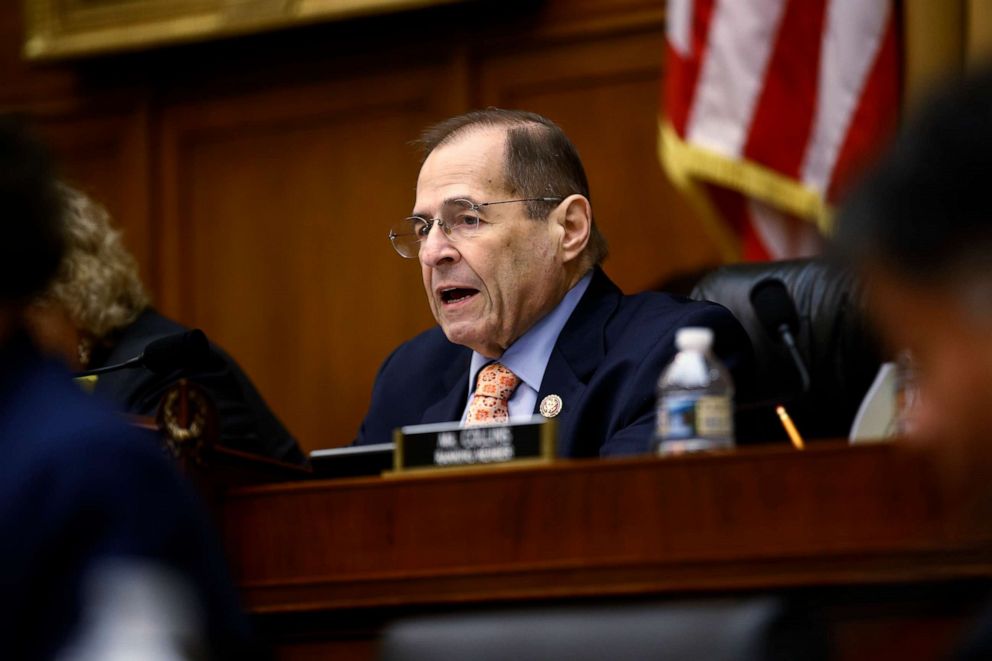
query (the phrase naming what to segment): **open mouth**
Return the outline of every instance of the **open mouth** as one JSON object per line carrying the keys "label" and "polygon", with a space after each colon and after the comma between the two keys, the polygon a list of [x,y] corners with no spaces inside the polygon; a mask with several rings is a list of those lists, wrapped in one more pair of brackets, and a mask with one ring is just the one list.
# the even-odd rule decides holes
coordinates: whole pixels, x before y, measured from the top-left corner
{"label": "open mouth", "polygon": [[458,303],[466,300],[478,294],[478,290],[469,288],[449,288],[441,291],[441,297],[442,303],[446,305]]}

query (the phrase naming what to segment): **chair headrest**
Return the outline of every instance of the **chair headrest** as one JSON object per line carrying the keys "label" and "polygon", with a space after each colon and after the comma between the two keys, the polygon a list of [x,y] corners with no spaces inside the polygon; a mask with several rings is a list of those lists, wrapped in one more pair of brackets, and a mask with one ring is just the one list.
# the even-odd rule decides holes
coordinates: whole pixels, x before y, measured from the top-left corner
{"label": "chair headrest", "polygon": [[[881,359],[880,345],[863,311],[861,289],[853,273],[822,260],[801,259],[775,262],[735,264],[721,267],[704,277],[693,290],[692,298],[717,302],[730,310],[746,329],[754,347],[757,381],[748,397],[752,402],[778,398],[789,405],[790,412],[804,434],[811,437],[845,437],[859,404],[877,372]],[[812,384],[809,393],[802,396],[799,375],[780,340],[768,333],[755,312],[749,295],[756,284],[771,278],[780,280],[795,304],[798,315],[797,347],[809,370]]]}

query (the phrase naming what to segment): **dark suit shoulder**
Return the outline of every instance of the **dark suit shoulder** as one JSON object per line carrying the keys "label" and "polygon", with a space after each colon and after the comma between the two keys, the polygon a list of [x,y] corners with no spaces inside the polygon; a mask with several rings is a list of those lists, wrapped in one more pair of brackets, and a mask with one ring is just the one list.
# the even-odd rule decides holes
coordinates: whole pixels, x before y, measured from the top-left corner
{"label": "dark suit shoulder", "polygon": [[729,369],[736,383],[749,383],[753,361],[750,342],[743,328],[726,308],[713,303],[696,301],[670,294],[654,292],[625,296],[598,270],[587,292],[560,336],[557,347],[562,360],[551,360],[545,378],[551,387],[571,390],[581,394],[570,416],[562,416],[560,452],[570,456],[591,456],[597,454],[633,454],[647,451],[654,424],[655,389],[659,375],[676,354],[675,337],[680,328],[695,326],[709,327],[714,333],[714,351]]}
{"label": "dark suit shoulder", "polygon": [[728,367],[736,370],[742,353],[750,360],[750,342],[744,330],[731,312],[721,305],[707,301],[699,301],[659,292],[647,292],[622,297],[614,315],[609,319],[605,327],[606,352],[615,347],[622,347],[623,352],[630,353],[637,347],[642,347],[645,351],[660,350],[667,354],[673,354],[675,350],[674,342],[677,331],[682,328],[696,326],[711,328],[714,332],[714,352],[729,363]]}
{"label": "dark suit shoulder", "polygon": [[189,329],[175,321],[162,315],[152,308],[147,308],[139,315],[137,319],[122,330],[113,338],[113,345],[105,357],[100,361],[100,365],[109,365],[127,360],[141,353],[150,342],[172,335],[184,332]]}
{"label": "dark suit shoulder", "polygon": [[421,333],[397,347],[385,360],[379,373],[392,369],[398,369],[406,373],[415,373],[428,369],[432,374],[436,374],[441,360],[448,357],[453,358],[468,352],[467,348],[451,343],[438,325]]}
{"label": "dark suit shoulder", "polygon": [[579,346],[592,342],[598,333],[602,333],[606,352],[619,343],[632,350],[631,343],[637,346],[655,346],[660,341],[674,339],[674,334],[679,328],[695,325],[709,326],[718,332],[722,327],[740,325],[727,309],[715,303],[695,300],[662,292],[645,292],[632,295],[624,295],[601,269],[597,268],[586,292],[563,331],[567,343]]}
{"label": "dark suit shoulder", "polygon": [[[624,298],[620,307],[622,311],[608,328],[608,334],[612,330],[627,342],[632,334],[652,343],[664,342],[667,350],[675,351],[674,339],[678,329],[695,326],[710,328],[714,333],[714,353],[721,358],[735,376],[743,381],[750,379],[753,360],[752,348],[749,337],[737,319],[727,308],[715,302],[695,300],[680,296],[657,292],[648,292]],[[653,337],[645,337],[644,328],[654,328],[658,334]]]}
{"label": "dark suit shoulder", "polygon": [[440,327],[434,327],[401,344],[385,360],[377,373],[372,392],[370,406],[354,442],[359,445],[390,442],[393,429],[401,426],[420,423],[425,411],[450,393],[467,371],[472,352],[465,347],[451,343],[446,337]]}
{"label": "dark suit shoulder", "polygon": [[638,294],[623,296],[617,308],[617,312],[610,320],[607,325],[608,332],[638,331],[636,327],[630,328],[630,322],[635,321],[642,323],[661,322],[667,327],[681,327],[680,322],[696,319],[717,319],[731,313],[721,305],[707,301],[698,301],[684,297],[660,292],[646,292]]}

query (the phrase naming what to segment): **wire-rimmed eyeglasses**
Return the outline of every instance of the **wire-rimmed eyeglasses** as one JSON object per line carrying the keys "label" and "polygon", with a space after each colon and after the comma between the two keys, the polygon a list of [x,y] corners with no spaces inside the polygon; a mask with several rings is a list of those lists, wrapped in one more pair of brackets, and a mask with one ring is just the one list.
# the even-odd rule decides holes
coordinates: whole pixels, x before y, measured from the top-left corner
{"label": "wire-rimmed eyeglasses", "polygon": [[457,241],[475,236],[484,222],[480,217],[479,212],[482,207],[512,203],[544,201],[542,202],[560,202],[565,198],[559,197],[536,197],[510,200],[476,203],[466,199],[449,200],[443,204],[437,217],[428,219],[420,216],[411,216],[399,222],[390,229],[388,236],[395,250],[404,258],[418,258],[421,244],[427,237],[433,225],[436,223],[450,241]]}

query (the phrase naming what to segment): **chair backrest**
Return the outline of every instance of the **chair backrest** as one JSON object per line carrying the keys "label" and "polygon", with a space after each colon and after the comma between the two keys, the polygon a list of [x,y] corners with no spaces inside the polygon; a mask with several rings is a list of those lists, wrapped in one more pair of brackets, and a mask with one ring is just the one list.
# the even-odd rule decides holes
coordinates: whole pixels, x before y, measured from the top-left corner
{"label": "chair backrest", "polygon": [[828,651],[826,632],[804,609],[789,608],[777,597],[757,597],[737,600],[715,599],[710,601],[533,608],[423,617],[401,621],[386,629],[379,657],[384,661],[504,661],[546,661],[550,660],[589,661],[647,661],[672,660],[751,661],[775,659],[825,659]]}
{"label": "chair backrest", "polygon": [[[773,433],[779,438],[784,438],[774,418],[773,400],[785,404],[801,433],[808,438],[846,438],[859,405],[878,370],[882,354],[879,342],[864,314],[861,292],[854,274],[821,260],[802,259],[776,262],[734,264],[719,268],[703,278],[692,291],[692,298],[717,302],[730,309],[745,328],[753,343],[756,365],[756,382],[748,389],[747,400],[769,403],[749,417],[751,425],[762,429],[738,429],[738,436]],[[767,333],[751,306],[750,293],[754,285],[767,278],[776,278],[782,281],[794,301],[799,317],[799,327],[796,340],[799,351],[810,372],[811,386],[809,393],[802,394],[798,373],[783,344]]]}

